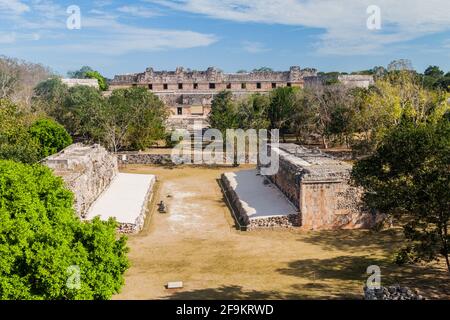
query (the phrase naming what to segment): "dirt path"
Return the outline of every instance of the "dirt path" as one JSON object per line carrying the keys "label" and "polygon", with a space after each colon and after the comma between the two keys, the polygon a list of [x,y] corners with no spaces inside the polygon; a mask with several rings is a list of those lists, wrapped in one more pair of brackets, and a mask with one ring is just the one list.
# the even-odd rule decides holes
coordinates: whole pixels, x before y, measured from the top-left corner
{"label": "dirt path", "polygon": [[[151,213],[142,232],[129,238],[131,268],[126,272],[126,282],[120,294],[116,295],[114,299],[157,299],[162,298],[199,299],[330,298],[360,298],[366,276],[365,271],[368,265],[377,264],[381,266],[387,282],[399,282],[426,290],[429,295],[450,294],[449,282],[446,273],[429,267],[397,267],[391,263],[392,249],[402,243],[398,233],[390,231],[375,235],[367,231],[305,232],[281,230],[276,231],[240,232],[233,227],[234,223],[229,210],[225,204],[217,180],[222,172],[231,170],[226,168],[203,168],[179,167],[172,169],[157,167],[134,166],[127,168],[126,172],[155,174],[158,178],[157,187],[151,206]],[[168,281],[184,281],[184,289],[174,291],[166,290],[164,286]],[[156,205],[161,199],[168,205],[168,214],[161,214],[156,211]],[[439,283],[441,284],[439,292],[435,292]]]}

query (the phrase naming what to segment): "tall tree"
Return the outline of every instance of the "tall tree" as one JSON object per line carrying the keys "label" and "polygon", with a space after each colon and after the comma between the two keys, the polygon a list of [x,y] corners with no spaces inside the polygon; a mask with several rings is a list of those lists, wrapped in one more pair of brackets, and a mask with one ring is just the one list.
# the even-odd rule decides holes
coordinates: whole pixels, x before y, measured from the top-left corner
{"label": "tall tree", "polygon": [[102,131],[102,139],[111,151],[118,151],[124,148],[139,149],[143,149],[150,146],[156,140],[164,138],[165,129],[164,124],[168,115],[164,104],[154,95],[144,88],[134,88],[114,90],[108,100],[105,104],[99,116],[99,124]]}
{"label": "tall tree", "polygon": [[386,213],[398,218],[403,225],[405,236],[409,242],[397,256],[398,262],[414,262],[422,260],[430,261],[440,256],[444,258],[450,273],[450,264],[448,255],[450,247],[449,223],[450,213],[450,121],[444,117],[436,123],[418,123],[404,116],[400,125],[390,130],[374,154],[366,159],[358,161],[352,172],[354,181],[365,189],[364,199],[368,206],[377,210],[382,213]]}
{"label": "tall tree", "polygon": [[289,127],[293,116],[293,112],[295,108],[296,98],[296,92],[300,89],[292,87],[279,87],[271,92],[270,97],[271,101],[268,110],[268,116],[270,123],[270,129],[279,129],[283,139]]}
{"label": "tall tree", "polygon": [[239,124],[237,114],[237,106],[233,98],[232,92],[228,91],[222,91],[216,95],[212,101],[211,110],[208,120],[209,123],[212,128],[220,130],[222,133],[223,137],[225,137],[226,129],[238,128]]}
{"label": "tall tree", "polygon": [[5,99],[0,99],[0,159],[7,159],[27,163],[36,163],[39,159],[40,147],[39,142],[32,138],[28,130],[30,120],[23,111],[19,110],[18,106]]}

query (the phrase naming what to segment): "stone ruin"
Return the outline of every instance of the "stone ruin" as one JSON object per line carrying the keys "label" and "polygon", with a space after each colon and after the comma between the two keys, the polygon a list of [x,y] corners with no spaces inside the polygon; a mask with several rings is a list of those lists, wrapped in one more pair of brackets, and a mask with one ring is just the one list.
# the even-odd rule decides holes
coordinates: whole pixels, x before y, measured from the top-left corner
{"label": "stone ruin", "polygon": [[106,149],[98,145],[87,146],[82,144],[74,144],[54,155],[50,156],[43,160],[44,164],[53,170],[56,175],[62,177],[65,182],[67,187],[74,193],[74,205],[77,213],[81,218],[85,218],[89,208],[105,189],[109,186],[111,182],[118,173],[118,164],[116,156],[107,152]]}
{"label": "stone ruin", "polygon": [[402,287],[397,284],[386,287],[374,288],[370,288],[364,285],[364,300],[425,300],[425,298],[420,294],[418,290],[412,290],[407,287]]}
{"label": "stone ruin", "polygon": [[[350,184],[351,165],[345,162],[337,160],[331,156],[323,153],[319,150],[313,150],[293,144],[279,144],[278,148],[269,146],[269,154],[274,157],[273,153],[277,154],[279,161],[279,169],[276,174],[269,176],[262,176],[259,180],[255,177],[248,176],[247,180],[254,179],[251,183],[242,180],[237,182],[234,173],[224,173],[221,180],[224,190],[225,196],[237,217],[238,224],[247,226],[247,230],[262,227],[299,227],[306,230],[319,230],[369,228],[379,222],[377,217],[364,210],[361,199],[362,190]],[[262,205],[266,198],[273,196],[280,192],[294,208],[295,218],[289,206],[284,206],[280,196],[276,196],[274,200],[281,201],[280,206],[272,208],[273,214],[267,211],[267,206],[271,207],[272,202]],[[262,198],[256,194],[253,198],[247,196],[244,189],[260,190],[267,193],[268,188],[261,189],[262,182],[273,186],[272,190]],[[245,188],[238,186],[247,183]],[[254,176],[261,175],[256,172]]]}
{"label": "stone ruin", "polygon": [[269,146],[269,152],[276,152],[279,157],[279,169],[277,174],[266,177],[279,188],[299,211],[299,221],[302,228],[309,230],[349,228],[350,229],[372,227],[376,222],[374,216],[363,209],[361,200],[362,190],[350,185],[351,165],[323,153],[319,149],[313,150],[293,144],[279,144],[278,148]]}
{"label": "stone ruin", "polygon": [[69,87],[80,86],[84,86],[93,87],[97,89],[99,89],[98,79],[74,79],[64,78],[60,80]]}
{"label": "stone ruin", "polygon": [[375,83],[374,78],[372,75],[339,75],[338,78],[339,82],[346,86],[351,87],[367,88]]}
{"label": "stone ruin", "polygon": [[190,130],[194,122],[199,120],[204,121],[204,127],[208,126],[206,121],[211,109],[211,103],[215,95],[224,90],[230,90],[235,98],[239,99],[253,93],[267,93],[278,87],[303,87],[307,79],[316,76],[316,69],[302,69],[297,66],[292,66],[288,71],[260,71],[236,73],[226,73],[212,66],[203,71],[191,70],[180,67],[173,71],[157,71],[152,68],[147,68],[144,72],[131,74],[117,75],[109,83],[109,90],[133,87],[142,87],[152,92],[164,102],[170,112],[170,116],[167,123],[167,128]]}

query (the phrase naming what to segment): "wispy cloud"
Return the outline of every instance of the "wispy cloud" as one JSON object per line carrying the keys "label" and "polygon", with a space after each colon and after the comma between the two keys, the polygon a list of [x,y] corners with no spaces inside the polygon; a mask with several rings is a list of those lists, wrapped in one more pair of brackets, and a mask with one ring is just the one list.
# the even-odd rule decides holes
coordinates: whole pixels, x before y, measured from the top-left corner
{"label": "wispy cloud", "polygon": [[243,41],[241,44],[243,50],[249,53],[252,53],[255,54],[270,51],[270,49],[266,47],[263,43],[251,41]]}
{"label": "wispy cloud", "polygon": [[144,18],[148,18],[161,15],[161,13],[156,11],[157,10],[150,9],[146,7],[140,6],[132,6],[126,5],[128,6],[123,6],[118,8],[117,11],[121,12],[122,13],[128,14],[132,16]]}
{"label": "wispy cloud", "polygon": [[[91,53],[107,55],[121,55],[129,52],[192,48],[197,47],[207,46],[217,41],[216,36],[212,34],[196,32],[195,31],[157,28],[149,28],[141,26],[135,26],[124,22],[120,19],[123,14],[138,16],[142,18],[153,16],[158,13],[136,6],[123,6],[113,10],[103,10],[105,6],[111,5],[110,1],[96,1],[92,10],[82,11],[81,20],[81,30],[69,30],[65,27],[68,16],[65,7],[51,0],[36,0],[30,1],[28,6],[19,1],[0,0],[0,26],[2,30],[0,34],[0,43],[7,44],[17,44],[17,48],[24,48],[23,41],[36,40],[32,45],[32,50],[74,53]],[[30,14],[22,14],[28,10]],[[12,23],[4,23],[7,19]]]}
{"label": "wispy cloud", "polygon": [[4,12],[16,14],[20,14],[26,12],[30,10],[29,6],[19,0],[0,0],[0,12]]}
{"label": "wispy cloud", "polygon": [[[211,18],[243,22],[252,22],[270,24],[279,24],[297,26],[301,26],[323,30],[322,34],[318,36],[316,45],[318,52],[325,53],[343,54],[378,53],[388,45],[395,44],[415,39],[426,35],[445,31],[450,29],[450,0],[409,0],[405,6],[405,1],[391,0],[342,0],[338,1],[322,0],[261,0],[257,1],[239,0],[146,0],[172,9],[204,15]],[[381,15],[383,23],[381,30],[372,31],[367,28],[366,23],[369,16],[366,10],[372,4],[378,5],[381,9]]]}

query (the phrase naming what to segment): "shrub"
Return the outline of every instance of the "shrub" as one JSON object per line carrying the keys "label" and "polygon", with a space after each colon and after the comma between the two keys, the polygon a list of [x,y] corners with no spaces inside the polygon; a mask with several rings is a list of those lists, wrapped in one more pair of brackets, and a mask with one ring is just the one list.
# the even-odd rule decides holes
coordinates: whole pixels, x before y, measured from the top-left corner
{"label": "shrub", "polygon": [[58,152],[63,149],[69,145],[73,142],[71,137],[62,125],[52,120],[48,119],[40,119],[33,123],[30,128],[29,131],[32,137],[37,140],[40,146],[40,157],[43,158]]}
{"label": "shrub", "polygon": [[[128,267],[126,238],[116,239],[116,221],[102,222],[97,218],[90,222],[82,222],[76,215],[73,208],[73,195],[64,187],[62,179],[54,176],[49,168],[39,165],[28,165],[10,161],[0,160],[0,299],[108,299],[119,290],[123,283],[123,274]],[[79,281],[72,282],[73,270],[79,270]]]}

